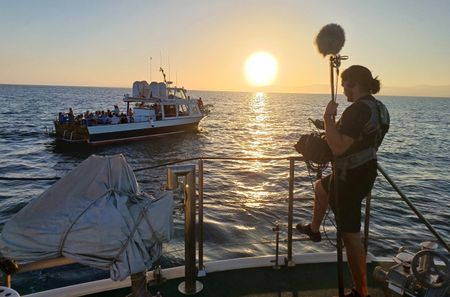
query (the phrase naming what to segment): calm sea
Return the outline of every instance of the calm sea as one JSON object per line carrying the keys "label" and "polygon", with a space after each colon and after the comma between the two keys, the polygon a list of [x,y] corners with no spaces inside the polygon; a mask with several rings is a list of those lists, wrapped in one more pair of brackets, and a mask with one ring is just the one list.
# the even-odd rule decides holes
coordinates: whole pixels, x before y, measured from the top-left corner
{"label": "calm sea", "polygon": [[[329,95],[220,92],[191,92],[192,95],[201,96],[205,104],[214,104],[211,114],[200,123],[198,132],[157,138],[148,141],[103,147],[90,150],[67,150],[56,146],[54,140],[45,133],[52,129],[52,121],[59,111],[66,111],[72,106],[77,114],[89,110],[111,109],[117,103],[124,109],[122,98],[130,89],[0,85],[0,177],[62,177],[91,154],[106,155],[123,154],[134,169],[140,168],[192,157],[279,157],[296,155],[293,146],[301,134],[310,132],[308,118],[320,118],[324,108],[329,99]],[[282,226],[281,239],[286,238],[289,161],[205,161],[205,260],[273,254],[275,247],[272,226],[277,222]],[[450,149],[450,100],[445,98],[403,97],[378,96],[390,110],[392,124],[379,153],[380,163],[417,207],[446,240],[450,240]],[[431,238],[427,230],[380,175],[377,180],[373,194],[370,235],[375,239],[370,241],[370,251],[378,255],[393,255],[400,245],[417,246],[421,240]],[[64,268],[13,276],[13,285],[23,293],[50,287],[75,283],[109,275],[105,272],[75,265]],[[31,200],[50,187],[54,181],[0,181],[0,227]],[[295,222],[309,219],[312,206],[311,180],[304,164],[296,163],[295,198],[305,198],[295,202]],[[166,267],[183,263],[183,213],[179,210],[175,215],[175,239],[166,245],[162,265]],[[165,183],[165,168],[137,172],[138,180],[146,192],[158,192]],[[317,244],[303,241],[294,243],[294,252],[333,251],[333,240]],[[328,219],[325,228],[331,238],[336,233]],[[344,98],[340,97],[340,112],[347,106]]]}

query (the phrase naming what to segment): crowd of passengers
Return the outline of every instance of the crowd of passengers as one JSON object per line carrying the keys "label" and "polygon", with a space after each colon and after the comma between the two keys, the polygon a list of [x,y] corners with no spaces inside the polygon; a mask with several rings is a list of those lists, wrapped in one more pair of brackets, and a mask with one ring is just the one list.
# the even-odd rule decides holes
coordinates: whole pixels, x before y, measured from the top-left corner
{"label": "crowd of passengers", "polygon": [[100,111],[91,112],[88,110],[83,114],[75,115],[72,108],[69,108],[69,113],[59,112],[58,119],[59,123],[64,124],[76,124],[89,126],[98,125],[114,124],[133,123],[134,121],[132,108],[129,108],[126,114],[120,111],[118,106],[114,104],[114,109],[105,111],[104,110]]}

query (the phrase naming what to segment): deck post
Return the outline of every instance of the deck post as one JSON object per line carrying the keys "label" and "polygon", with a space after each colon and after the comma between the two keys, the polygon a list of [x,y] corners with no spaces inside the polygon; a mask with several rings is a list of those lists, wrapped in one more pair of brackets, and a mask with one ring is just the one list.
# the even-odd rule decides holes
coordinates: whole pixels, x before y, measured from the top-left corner
{"label": "deck post", "polygon": [[295,266],[295,264],[292,259],[292,248],[293,226],[293,211],[294,189],[294,171],[295,159],[293,158],[289,158],[290,163],[289,172],[289,189],[288,212],[288,238],[287,249],[288,247],[287,256],[287,266]]}
{"label": "deck post", "polygon": [[199,195],[198,208],[199,206],[198,215],[198,223],[199,229],[198,227],[199,232],[198,237],[198,258],[199,256],[198,265],[198,276],[205,276],[206,274],[203,263],[203,202],[204,184],[203,159],[200,158],[198,162],[198,166],[199,172],[198,174],[199,178],[198,187]]}
{"label": "deck post", "polygon": [[178,289],[182,294],[191,295],[200,292],[203,288],[203,284],[196,280],[196,245],[195,228],[196,216],[195,181],[195,165],[175,165],[167,167],[167,176],[168,178],[167,189],[175,189],[178,185],[178,176],[184,176],[185,182],[185,187],[184,191],[185,197],[185,274],[185,280],[179,285]]}
{"label": "deck post", "polygon": [[4,281],[5,285],[9,288],[11,288],[11,274],[7,273],[9,274],[4,274]]}

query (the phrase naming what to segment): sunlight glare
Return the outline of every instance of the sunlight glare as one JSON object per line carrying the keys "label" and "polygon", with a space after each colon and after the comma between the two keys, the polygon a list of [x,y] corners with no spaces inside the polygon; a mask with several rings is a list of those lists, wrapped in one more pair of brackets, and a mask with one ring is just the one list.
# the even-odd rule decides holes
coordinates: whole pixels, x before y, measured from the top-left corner
{"label": "sunlight glare", "polygon": [[266,86],[272,83],[277,73],[278,68],[278,64],[276,60],[272,54],[265,52],[256,52],[248,57],[245,63],[245,69],[246,77],[249,83],[254,86]]}

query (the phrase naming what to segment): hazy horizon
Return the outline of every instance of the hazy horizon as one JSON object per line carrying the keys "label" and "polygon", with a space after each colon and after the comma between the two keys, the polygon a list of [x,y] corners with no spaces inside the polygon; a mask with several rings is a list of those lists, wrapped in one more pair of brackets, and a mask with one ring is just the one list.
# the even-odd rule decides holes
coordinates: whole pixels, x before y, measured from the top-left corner
{"label": "hazy horizon", "polygon": [[[184,86],[188,92],[202,91],[200,92],[224,92],[247,93],[254,93],[261,92],[271,94],[315,94],[319,95],[330,96],[330,92],[324,91],[319,91],[315,92],[313,91],[307,92],[285,91],[260,91],[254,90],[250,91],[234,90],[224,90],[202,89],[189,89]],[[52,84],[12,83],[0,83],[0,85],[9,86],[25,86],[48,87],[57,87],[90,88],[106,88],[129,89],[131,93],[131,86],[128,87],[124,86],[105,86],[83,85],[62,85]],[[380,96],[407,97],[412,97],[445,98],[450,98],[450,96],[444,95],[429,95],[425,93],[414,94],[395,92],[389,93],[381,91],[380,93],[374,95],[375,97]],[[400,86],[399,91],[405,89],[409,89],[412,87],[408,87],[402,88]],[[343,95],[342,92],[338,92],[338,95]]]}

